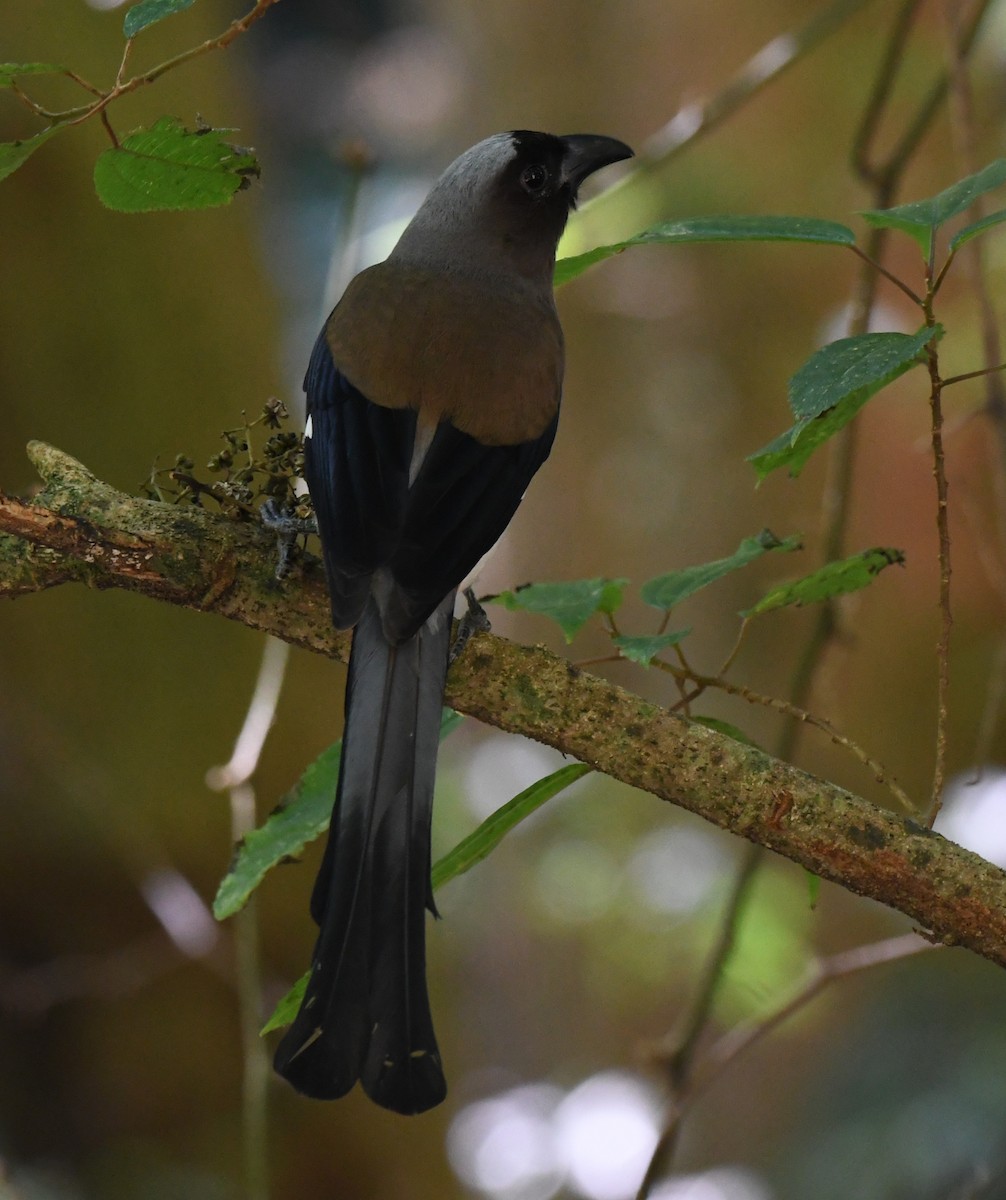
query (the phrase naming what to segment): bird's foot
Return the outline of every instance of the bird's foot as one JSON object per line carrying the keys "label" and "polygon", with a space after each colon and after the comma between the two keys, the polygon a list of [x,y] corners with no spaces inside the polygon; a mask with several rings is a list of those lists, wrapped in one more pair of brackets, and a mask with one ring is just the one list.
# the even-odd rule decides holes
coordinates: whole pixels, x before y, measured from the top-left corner
{"label": "bird's foot", "polygon": [[303,518],[297,516],[273,498],[260,505],[260,515],[263,525],[277,536],[278,557],[275,575],[278,580],[282,580],[289,573],[297,537],[312,533],[317,533],[317,523],[314,517]]}
{"label": "bird's foot", "polygon": [[476,597],[472,588],[468,587],[463,591],[468,606],[467,611],[463,614],[458,623],[457,633],[450,649],[448,660],[448,665],[453,664],[463,651],[473,634],[491,631],[491,621]]}

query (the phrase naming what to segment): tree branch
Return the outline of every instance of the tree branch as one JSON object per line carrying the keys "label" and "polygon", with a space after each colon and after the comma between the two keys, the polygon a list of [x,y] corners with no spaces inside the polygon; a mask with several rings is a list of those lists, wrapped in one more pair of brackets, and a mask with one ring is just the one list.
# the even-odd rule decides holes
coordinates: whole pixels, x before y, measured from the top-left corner
{"label": "tree branch", "polygon": [[[485,633],[474,636],[448,677],[447,700],[459,710],[504,730],[525,734],[785,856],[821,876],[903,912],[947,944],[960,944],[1006,967],[1006,872],[910,820],[896,816],[853,794],[675,714],[577,668],[543,648],[522,646]],[[281,584],[274,580],[275,546],[269,534],[254,525],[237,523],[194,506],[174,506],[130,497],[101,482],[67,454],[35,441],[27,448],[45,486],[30,502],[0,494],[0,596],[16,596],[75,580],[99,588],[119,587],[203,612],[213,612],[313,651],[345,658],[349,637],[331,631],[321,564],[309,557]]]}

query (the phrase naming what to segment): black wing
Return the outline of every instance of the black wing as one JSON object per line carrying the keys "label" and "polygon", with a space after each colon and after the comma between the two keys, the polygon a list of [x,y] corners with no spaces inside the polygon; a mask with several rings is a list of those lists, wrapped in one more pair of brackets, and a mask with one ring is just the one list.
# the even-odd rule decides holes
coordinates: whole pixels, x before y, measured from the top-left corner
{"label": "black wing", "polygon": [[388,409],[371,403],[345,379],[334,364],[323,330],[316,341],[304,383],[312,435],[305,439],[305,477],[315,509],[331,597],[333,619],[337,629],[356,625],[368,596],[373,572],[388,561],[396,546],[406,507],[409,468],[416,427],[416,413],[406,409]]}

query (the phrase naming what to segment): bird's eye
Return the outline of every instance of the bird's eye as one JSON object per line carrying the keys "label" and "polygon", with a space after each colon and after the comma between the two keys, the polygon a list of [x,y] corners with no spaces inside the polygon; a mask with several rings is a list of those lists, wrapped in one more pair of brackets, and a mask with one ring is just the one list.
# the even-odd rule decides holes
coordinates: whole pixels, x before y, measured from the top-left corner
{"label": "bird's eye", "polygon": [[528,192],[534,195],[543,189],[548,180],[548,171],[544,165],[537,163],[525,167],[520,177],[520,184]]}

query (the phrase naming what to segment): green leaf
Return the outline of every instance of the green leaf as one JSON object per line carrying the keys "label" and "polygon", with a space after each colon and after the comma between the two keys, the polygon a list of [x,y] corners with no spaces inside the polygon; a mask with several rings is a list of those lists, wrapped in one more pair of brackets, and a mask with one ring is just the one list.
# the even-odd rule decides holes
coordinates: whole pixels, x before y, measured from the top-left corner
{"label": "green leaf", "polygon": [[126,38],[132,38],[145,28],[175,13],[185,10],[194,4],[196,0],[140,0],[140,2],[132,6],[125,15],[123,28]]}
{"label": "green leaf", "polygon": [[175,118],[162,116],[150,130],[139,130],[126,137],[118,147],[107,150],[99,156],[94,168],[94,182],[99,198],[110,209],[125,212],[202,209],[227,203],[259,170],[255,155],[225,143],[220,135],[229,131],[212,129],[188,130]]}
{"label": "green leaf", "polygon": [[[565,766],[527,788],[492,814],[433,866],[431,874],[432,887],[435,891],[452,879],[464,873],[488,856],[506,834],[545,803],[591,770],[586,764],[574,763]],[[310,976],[310,971],[301,977],[280,1001],[261,1031],[262,1035],[292,1023],[301,1004]]]}
{"label": "green leaf", "polygon": [[592,770],[584,763],[572,763],[564,766],[533,784],[495,811],[473,831],[434,865],[431,874],[432,885],[435,891],[452,879],[468,871],[472,866],[486,858],[506,834],[549,800]]}
{"label": "green leaf", "polygon": [[30,156],[54,134],[63,128],[63,125],[55,125],[30,138],[8,143],[0,143],[0,180],[5,179],[23,164]]}
{"label": "green leaf", "polygon": [[853,245],[856,237],[851,229],[836,222],[807,217],[742,215],[714,215],[660,223],[626,240],[599,247],[582,254],[561,259],[556,264],[554,284],[558,287],[579,275],[590,266],[634,246],[722,241],[789,241],[836,245]]}
{"label": "green leaf", "polygon": [[798,420],[791,428],[747,459],[755,466],[760,480],[779,467],[787,466],[792,476],[797,476],[813,451],[851,421],[868,400],[899,376],[924,361],[924,349],[929,342],[942,336],[942,326],[923,326],[915,335],[896,333],[871,333],[838,340],[819,349],[791,379],[789,389],[790,406]]}
{"label": "green leaf", "polygon": [[302,1002],[311,974],[310,970],[302,976],[277,1004],[273,1012],[260,1031],[261,1036],[278,1029],[284,1028],[293,1023]]}
{"label": "green leaf", "polygon": [[51,74],[63,74],[67,71],[64,66],[48,63],[37,62],[33,63],[0,63],[0,89],[10,89],[19,77],[28,75]]}
{"label": "green leaf", "polygon": [[895,563],[901,565],[905,560],[904,554],[900,549],[880,547],[864,551],[848,558],[830,563],[809,575],[795,581],[778,586],[765,595],[757,604],[741,615],[747,617],[792,605],[798,606],[825,601],[836,596],[856,591],[868,585],[882,570]]}
{"label": "green leaf", "polygon": [[[238,846],[233,864],[219,886],[213,905],[214,915],[219,921],[229,917],[241,908],[269,870],[283,861],[301,854],[306,845],[325,832],[329,824],[338,777],[342,745],[341,740],[325,750],[305,771],[300,779],[261,826],[247,835]],[[442,717],[440,735],[442,741],[464,718],[445,707]]]}
{"label": "green leaf", "polygon": [[554,583],[550,582],[530,584],[512,591],[505,591],[488,599],[512,611],[519,610],[548,616],[560,625],[567,642],[571,642],[576,634],[593,615],[599,612],[612,613],[621,605],[623,591],[629,580],[596,578],[587,580]]}
{"label": "green leaf", "polygon": [[780,540],[770,530],[766,529],[757,535],[743,539],[735,552],[726,558],[670,572],[647,581],[641,588],[641,597],[645,603],[665,611],[670,610],[684,599],[731,572],[743,567],[768,551],[779,550],[790,552],[801,548],[801,540],[795,536]]}
{"label": "green leaf", "polygon": [[760,747],[739,728],[731,723],[712,717],[702,715],[690,717],[692,722],[729,737],[738,742],[747,746],[760,749]]}
{"label": "green leaf", "polygon": [[690,627],[667,633],[652,635],[620,635],[613,638],[612,642],[619,650],[623,658],[647,667],[664,649],[679,642],[691,632]]}
{"label": "green leaf", "polygon": [[950,249],[955,251],[966,242],[992,228],[1006,221],[1006,209],[1002,209],[987,216],[980,220],[960,229],[950,242]]}
{"label": "green leaf", "polygon": [[943,223],[969,208],[976,198],[1006,183],[1006,159],[999,159],[978,172],[960,181],[933,197],[887,209],[865,211],[860,215],[871,224],[878,227],[894,228],[906,233],[919,243],[926,258],[931,256],[935,232]]}

